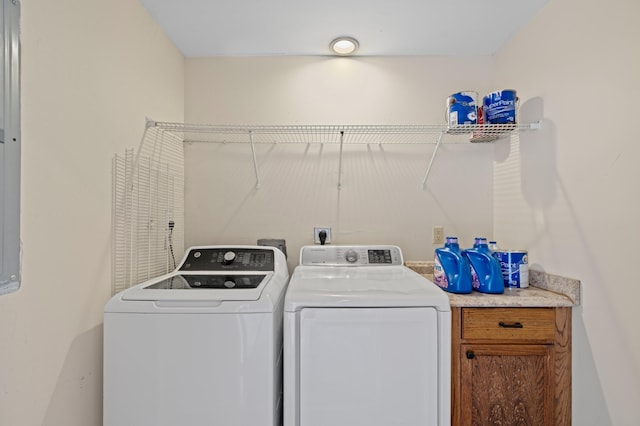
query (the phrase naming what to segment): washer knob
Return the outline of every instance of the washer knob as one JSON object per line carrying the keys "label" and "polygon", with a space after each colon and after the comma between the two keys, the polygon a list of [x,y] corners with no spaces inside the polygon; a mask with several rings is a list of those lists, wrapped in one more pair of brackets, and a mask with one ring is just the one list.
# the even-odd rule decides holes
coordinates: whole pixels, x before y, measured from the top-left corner
{"label": "washer knob", "polygon": [[352,249],[351,249],[347,251],[346,254],[345,258],[347,262],[351,263],[355,263],[358,259],[358,255],[356,251]]}
{"label": "washer knob", "polygon": [[224,286],[227,288],[234,288],[236,284],[235,283],[235,282],[231,280],[227,280],[224,282]]}
{"label": "washer knob", "polygon": [[228,265],[232,263],[233,263],[236,258],[236,254],[232,251],[227,251],[224,255],[223,259],[223,263]]}

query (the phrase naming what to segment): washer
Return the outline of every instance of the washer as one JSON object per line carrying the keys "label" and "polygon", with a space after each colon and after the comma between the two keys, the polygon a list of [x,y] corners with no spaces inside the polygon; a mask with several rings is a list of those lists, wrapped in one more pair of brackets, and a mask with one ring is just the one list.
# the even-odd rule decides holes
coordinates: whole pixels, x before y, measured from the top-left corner
{"label": "washer", "polygon": [[451,311],[448,296],[433,283],[403,265],[403,257],[399,246],[305,246],[300,251],[300,263],[293,272],[285,299],[284,316],[284,426],[429,426],[450,424]]}
{"label": "washer", "polygon": [[106,305],[104,311],[104,426],[173,426],[177,425],[280,426],[282,418],[282,329],[284,297],[289,275],[284,254],[276,248],[260,246],[206,246],[189,248],[178,268],[173,272],[130,288],[114,296]]}

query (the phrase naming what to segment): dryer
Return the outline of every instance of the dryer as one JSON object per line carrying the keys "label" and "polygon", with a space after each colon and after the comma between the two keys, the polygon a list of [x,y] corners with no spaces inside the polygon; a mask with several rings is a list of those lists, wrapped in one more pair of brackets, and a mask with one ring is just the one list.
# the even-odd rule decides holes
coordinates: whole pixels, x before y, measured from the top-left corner
{"label": "dryer", "polygon": [[402,252],[398,246],[325,246],[304,246],[300,253],[300,263],[293,272],[285,299],[284,316],[284,426],[429,426],[450,424],[450,388],[451,314],[448,296],[432,282],[404,266]]}
{"label": "dryer", "polygon": [[202,246],[188,249],[178,268],[173,272],[124,290],[109,300],[104,309],[104,426],[173,426],[177,425],[280,426],[282,415],[282,329],[284,296],[289,276],[284,254],[276,248],[260,246]]}

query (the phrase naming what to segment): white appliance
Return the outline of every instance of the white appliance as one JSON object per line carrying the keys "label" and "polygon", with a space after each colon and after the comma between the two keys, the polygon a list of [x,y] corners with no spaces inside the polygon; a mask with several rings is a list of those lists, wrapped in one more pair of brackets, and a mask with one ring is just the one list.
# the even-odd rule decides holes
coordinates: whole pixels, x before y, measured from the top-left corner
{"label": "white appliance", "polygon": [[284,296],[289,276],[284,254],[276,248],[260,246],[207,246],[190,248],[178,268],[173,272],[130,288],[114,296],[106,305],[104,311],[104,426],[212,426],[280,426],[282,419],[282,330]]}
{"label": "white appliance", "polygon": [[433,283],[403,265],[403,258],[400,248],[395,246],[306,246],[301,249],[300,262],[292,274],[285,299],[284,316],[284,426],[441,426],[450,424],[450,386],[451,314],[448,296]]}

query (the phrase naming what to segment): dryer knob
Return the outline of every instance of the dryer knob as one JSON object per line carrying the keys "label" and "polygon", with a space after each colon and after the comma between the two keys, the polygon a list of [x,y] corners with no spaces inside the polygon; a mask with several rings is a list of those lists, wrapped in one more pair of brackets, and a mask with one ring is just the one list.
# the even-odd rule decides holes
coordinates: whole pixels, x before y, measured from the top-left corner
{"label": "dryer knob", "polygon": [[224,264],[228,264],[226,265],[233,263],[236,258],[236,254],[235,253],[231,251],[227,251],[224,255],[223,260]]}
{"label": "dryer knob", "polygon": [[345,257],[346,261],[350,263],[355,263],[358,259],[358,255],[356,251],[354,250],[348,250]]}

